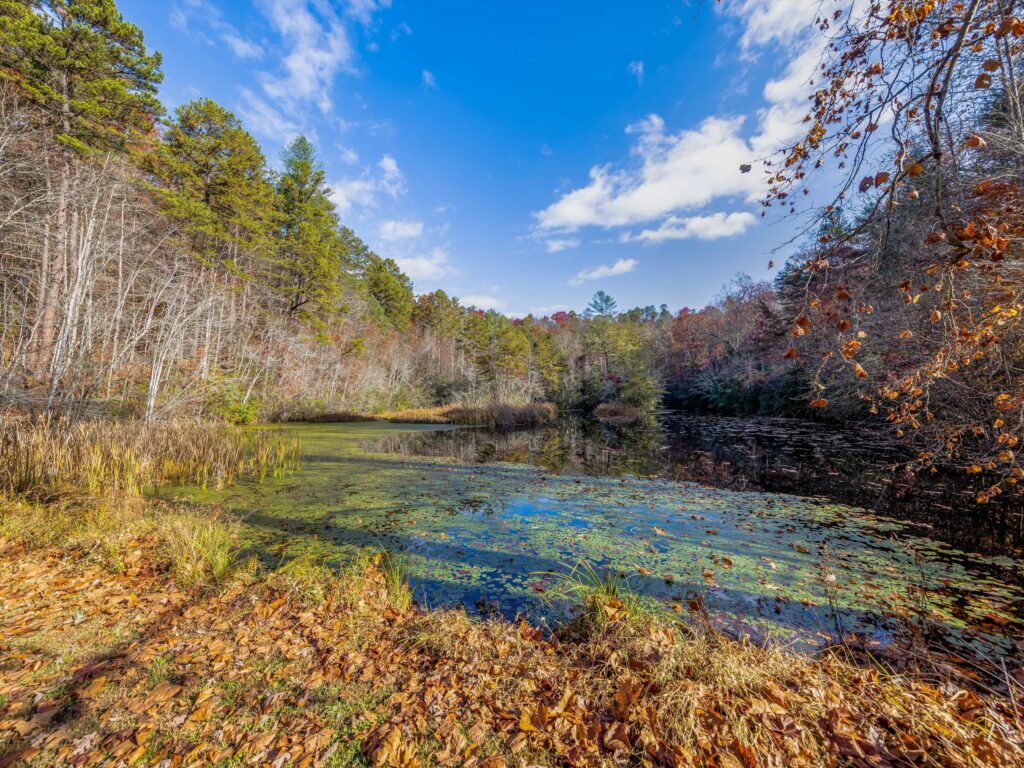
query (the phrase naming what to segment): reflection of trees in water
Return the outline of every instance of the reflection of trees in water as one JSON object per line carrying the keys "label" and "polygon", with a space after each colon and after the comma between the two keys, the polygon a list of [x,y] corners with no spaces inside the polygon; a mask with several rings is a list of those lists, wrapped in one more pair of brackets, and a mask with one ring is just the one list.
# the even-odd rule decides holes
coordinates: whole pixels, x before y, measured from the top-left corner
{"label": "reflection of trees in water", "polygon": [[895,445],[880,442],[879,437],[791,419],[730,417],[669,413],[658,422],[626,428],[612,428],[580,418],[566,418],[546,428],[505,432],[472,429],[387,435],[367,446],[371,451],[449,458],[468,463],[507,462],[537,465],[554,472],[596,475],[654,475],[733,490],[751,490],[821,497],[921,524],[929,534],[964,550],[988,554],[1013,554],[1024,546],[1021,498],[980,506],[973,501],[978,489],[970,486],[972,479],[958,473],[914,476],[899,469],[904,458]]}

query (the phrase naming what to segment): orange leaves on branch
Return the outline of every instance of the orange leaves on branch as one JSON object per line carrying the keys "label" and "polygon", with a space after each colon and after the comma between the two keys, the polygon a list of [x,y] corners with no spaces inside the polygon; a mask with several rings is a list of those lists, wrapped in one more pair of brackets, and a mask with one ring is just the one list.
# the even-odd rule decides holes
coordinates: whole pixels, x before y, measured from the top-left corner
{"label": "orange leaves on branch", "polygon": [[987,141],[977,134],[972,134],[965,143],[966,148],[981,149],[987,147]]}
{"label": "orange leaves on branch", "polygon": [[907,173],[910,177],[914,177],[918,176],[923,173],[925,169],[923,165],[919,162],[915,162],[907,167]]}
{"label": "orange leaves on branch", "polygon": [[975,89],[989,89],[992,85],[992,76],[986,73],[983,73],[978,75],[974,85]]}
{"label": "orange leaves on branch", "polygon": [[829,401],[823,398],[819,398],[811,401],[809,407],[818,409],[827,408]]}
{"label": "orange leaves on branch", "polygon": [[861,346],[861,342],[854,339],[846,342],[842,345],[841,352],[844,358],[848,360],[855,356],[855,355]]}

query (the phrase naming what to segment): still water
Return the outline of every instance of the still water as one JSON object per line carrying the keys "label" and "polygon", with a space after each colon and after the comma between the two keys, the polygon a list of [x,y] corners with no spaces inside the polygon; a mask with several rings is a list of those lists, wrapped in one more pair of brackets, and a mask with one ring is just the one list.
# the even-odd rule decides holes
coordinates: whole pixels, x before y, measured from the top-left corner
{"label": "still water", "polygon": [[[924,633],[930,640],[993,659],[1021,655],[1024,562],[1010,554],[994,555],[954,547],[928,530],[842,502],[846,479],[826,463],[819,466],[834,497],[797,485],[801,473],[814,474],[800,457],[803,444],[795,436],[783,441],[778,423],[762,434],[736,423],[668,416],[663,426],[626,435],[598,434],[573,421],[541,431],[495,434],[486,431],[385,424],[287,425],[283,429],[301,438],[303,459],[300,471],[265,484],[243,483],[221,492],[186,492],[196,501],[228,507],[243,518],[246,550],[272,566],[307,551],[339,565],[362,549],[386,548],[405,559],[416,599],[427,606],[462,605],[472,612],[526,617],[539,623],[567,619],[572,608],[558,599],[560,576],[581,560],[625,574],[634,590],[673,616],[703,605],[717,625],[731,634],[781,638],[808,649],[850,635],[886,643],[896,635]],[[712,448],[687,448],[688,441],[714,441],[714,429],[735,458],[724,458]],[[856,462],[858,452],[845,445],[839,453]],[[782,439],[781,457],[772,454],[771,441]]]}

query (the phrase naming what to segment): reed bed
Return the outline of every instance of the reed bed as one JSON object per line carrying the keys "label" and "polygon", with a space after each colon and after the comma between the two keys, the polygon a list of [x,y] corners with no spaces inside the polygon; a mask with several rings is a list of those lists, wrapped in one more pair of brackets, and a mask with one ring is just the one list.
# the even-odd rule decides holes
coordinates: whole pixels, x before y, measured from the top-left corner
{"label": "reed bed", "polygon": [[65,491],[81,491],[95,496],[106,495],[140,496],[148,491],[158,494],[163,486],[188,484],[220,489],[243,477],[263,483],[267,476],[277,477],[298,466],[299,442],[267,430],[245,430],[222,426],[210,427],[174,422],[148,425],[136,422],[91,421],[69,422],[52,419],[7,418],[0,420],[0,493],[15,497],[39,498]]}
{"label": "reed bed", "polygon": [[310,416],[307,420],[313,423],[337,423],[367,421],[381,421],[423,424],[455,424],[469,426],[484,426],[500,429],[526,428],[543,426],[557,419],[559,411],[553,403],[532,403],[523,405],[493,404],[478,406],[453,405],[395,410],[372,415],[348,411],[329,412]]}

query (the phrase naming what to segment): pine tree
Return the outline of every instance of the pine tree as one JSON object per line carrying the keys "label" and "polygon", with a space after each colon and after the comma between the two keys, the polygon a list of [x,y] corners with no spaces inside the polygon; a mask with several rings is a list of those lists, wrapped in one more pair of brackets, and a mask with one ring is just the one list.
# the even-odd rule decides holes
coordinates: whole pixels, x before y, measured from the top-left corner
{"label": "pine tree", "polygon": [[256,140],[246,131],[237,117],[210,99],[202,98],[178,108],[164,136],[163,146],[153,159],[154,171],[164,184],[159,191],[168,214],[181,224],[192,252],[206,265],[216,265],[232,273],[251,278],[262,278],[267,266],[271,243],[270,237],[275,218],[273,185],[268,180],[264,157]]}
{"label": "pine tree", "polygon": [[309,140],[300,136],[285,149],[283,156],[283,171],[277,180],[277,203],[278,217],[277,260],[280,288],[286,297],[288,314],[319,322],[337,309],[340,273],[345,245],[339,234],[338,220],[325,179],[325,172]]}
{"label": "pine tree", "polygon": [[369,294],[380,306],[387,320],[398,330],[405,331],[410,327],[414,304],[414,300],[411,282],[392,259],[383,259],[371,253],[369,265],[364,273],[364,277]]}
{"label": "pine tree", "polygon": [[62,149],[56,159],[56,213],[52,231],[53,249],[40,255],[39,331],[34,354],[37,375],[48,365],[54,339],[59,303],[69,254],[75,246],[69,222],[70,190],[75,155],[130,149],[133,143],[151,130],[162,109],[155,93],[162,78],[160,54],[146,52],[141,29],[123,20],[113,0],[0,0],[0,79],[5,80],[36,103]]}

